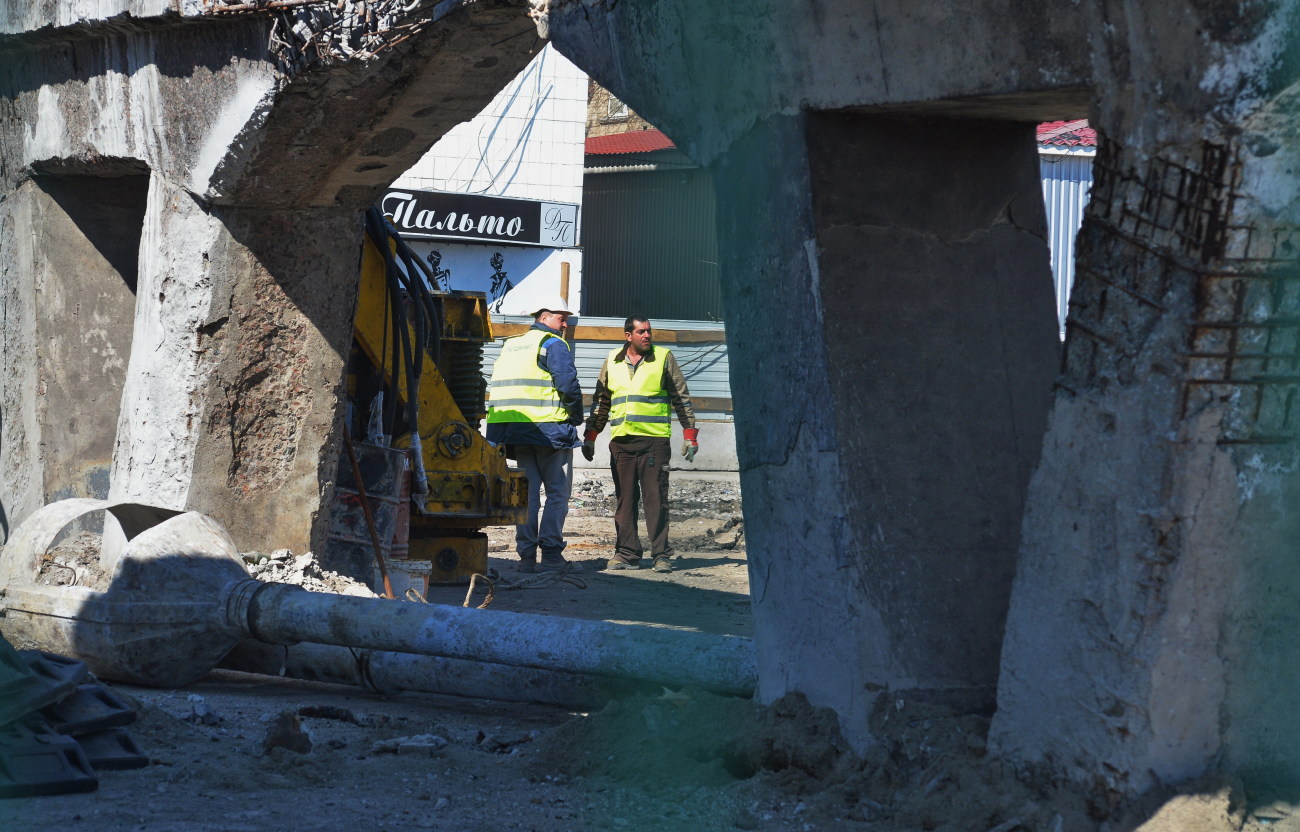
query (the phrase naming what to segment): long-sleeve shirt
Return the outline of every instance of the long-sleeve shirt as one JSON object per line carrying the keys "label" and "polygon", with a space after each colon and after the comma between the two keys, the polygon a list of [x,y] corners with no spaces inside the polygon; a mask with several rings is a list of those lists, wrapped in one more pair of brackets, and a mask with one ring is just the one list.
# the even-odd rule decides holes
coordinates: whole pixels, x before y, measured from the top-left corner
{"label": "long-sleeve shirt", "polygon": [[[658,351],[653,346],[638,364],[629,366],[630,373],[647,372],[658,372],[662,374],[661,386],[667,395],[682,427],[688,429],[695,427],[695,418],[686,381],[674,355],[669,351]],[[608,360],[602,366],[595,388],[591,410],[586,423],[586,430],[602,431],[608,422],[611,403],[611,396],[608,384]],[[612,359],[617,362],[626,362],[627,348],[626,344]]]}
{"label": "long-sleeve shirt", "polygon": [[[537,361],[538,367],[550,374],[560,399],[560,403],[569,416],[566,422],[521,422],[487,423],[486,439],[495,444],[520,444],[569,449],[582,445],[575,426],[583,423],[582,395],[572,352],[562,341],[547,339],[540,348]],[[561,332],[535,322],[532,327],[559,337]]]}

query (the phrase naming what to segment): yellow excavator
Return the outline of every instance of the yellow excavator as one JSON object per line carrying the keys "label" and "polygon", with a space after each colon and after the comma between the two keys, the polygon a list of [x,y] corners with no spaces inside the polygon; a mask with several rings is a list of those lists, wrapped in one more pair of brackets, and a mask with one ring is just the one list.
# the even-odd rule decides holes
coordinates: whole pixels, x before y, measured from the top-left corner
{"label": "yellow excavator", "polygon": [[410,448],[409,561],[430,563],[430,583],[462,583],[487,570],[487,540],[483,527],[521,523],[527,508],[526,479],[521,471],[509,468],[503,448],[488,443],[478,430],[485,413],[486,381],[482,371],[483,345],[492,339],[491,322],[483,292],[439,292],[428,267],[376,208],[367,211],[360,286],[347,384],[351,404],[350,434],[390,441],[393,448]]}

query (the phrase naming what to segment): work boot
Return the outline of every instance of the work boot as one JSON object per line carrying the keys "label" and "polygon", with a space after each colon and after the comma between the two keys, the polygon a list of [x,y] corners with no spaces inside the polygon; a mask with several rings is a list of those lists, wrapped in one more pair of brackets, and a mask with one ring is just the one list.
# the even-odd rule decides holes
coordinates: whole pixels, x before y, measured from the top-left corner
{"label": "work boot", "polygon": [[526,559],[520,561],[516,566],[515,571],[519,573],[529,574],[536,573],[538,570],[536,560]]}
{"label": "work boot", "polygon": [[557,555],[552,557],[544,556],[541,560],[539,567],[542,571],[564,571],[570,566],[570,562],[561,556]]}
{"label": "work boot", "polygon": [[664,556],[654,558],[653,566],[652,567],[653,571],[661,573],[668,573],[672,571],[671,558]]}
{"label": "work boot", "polygon": [[635,570],[640,568],[640,561],[629,562],[621,560],[617,558],[611,558],[607,564],[606,569],[611,571],[624,570]]}

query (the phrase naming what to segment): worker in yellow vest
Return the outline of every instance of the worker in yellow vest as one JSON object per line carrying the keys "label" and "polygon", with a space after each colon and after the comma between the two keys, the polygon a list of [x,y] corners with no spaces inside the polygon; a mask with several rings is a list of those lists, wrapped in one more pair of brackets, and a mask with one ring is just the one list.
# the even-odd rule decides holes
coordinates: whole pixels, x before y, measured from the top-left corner
{"label": "worker in yellow vest", "polygon": [[516,460],[526,474],[529,488],[528,511],[525,523],[516,526],[516,550],[520,560],[516,570],[527,573],[538,571],[538,550],[542,570],[561,570],[568,564],[562,553],[567,544],[562,535],[571,493],[573,448],[580,446],[576,426],[582,423],[582,395],[571,350],[563,338],[570,314],[567,303],[556,296],[534,312],[534,325],[524,333],[506,340],[495,363],[490,383],[486,438],[494,444],[507,446],[507,457]]}
{"label": "worker in yellow vest", "polygon": [[643,500],[654,571],[671,572],[673,551],[668,540],[669,520],[668,499],[671,415],[675,409],[684,434],[683,456],[692,463],[698,450],[698,431],[684,375],[670,351],[652,344],[652,325],[647,318],[632,316],[625,320],[625,344],[608,354],[596,384],[591,412],[587,420],[582,451],[588,462],[594,459],[595,439],[608,422],[611,429],[610,460],[616,495],[616,545],[606,568],[613,570],[639,568],[643,553],[638,527],[638,502]]}

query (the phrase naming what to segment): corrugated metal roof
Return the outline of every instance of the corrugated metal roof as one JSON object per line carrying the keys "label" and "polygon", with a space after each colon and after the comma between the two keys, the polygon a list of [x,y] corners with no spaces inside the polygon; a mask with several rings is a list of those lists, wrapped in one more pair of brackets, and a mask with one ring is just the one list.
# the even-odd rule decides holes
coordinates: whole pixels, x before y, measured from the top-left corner
{"label": "corrugated metal roof", "polygon": [[1090,127],[1087,120],[1071,120],[1069,121],[1057,121],[1042,123],[1037,126],[1037,140],[1040,145],[1063,147],[1095,147],[1097,143],[1097,135],[1095,129]]}
{"label": "corrugated metal roof", "polygon": [[649,129],[587,138],[585,142],[585,153],[589,155],[602,155],[649,152],[674,148],[676,144],[667,136],[658,129]]}
{"label": "corrugated metal roof", "polygon": [[[731,399],[728,353],[725,342],[668,344],[681,367],[693,399]],[[622,331],[623,318],[582,317],[576,319],[578,336],[574,344],[574,355],[583,394],[592,395],[603,362],[609,352],[624,342],[586,340],[582,338],[583,328],[610,327]],[[657,330],[721,330],[721,323],[654,319],[653,324]],[[493,364],[500,351],[501,340],[484,345],[484,376],[490,376]],[[518,324],[531,325],[532,319],[525,316],[494,316],[492,321]],[[707,419],[731,419],[730,412],[706,411],[696,406],[697,416]]]}

